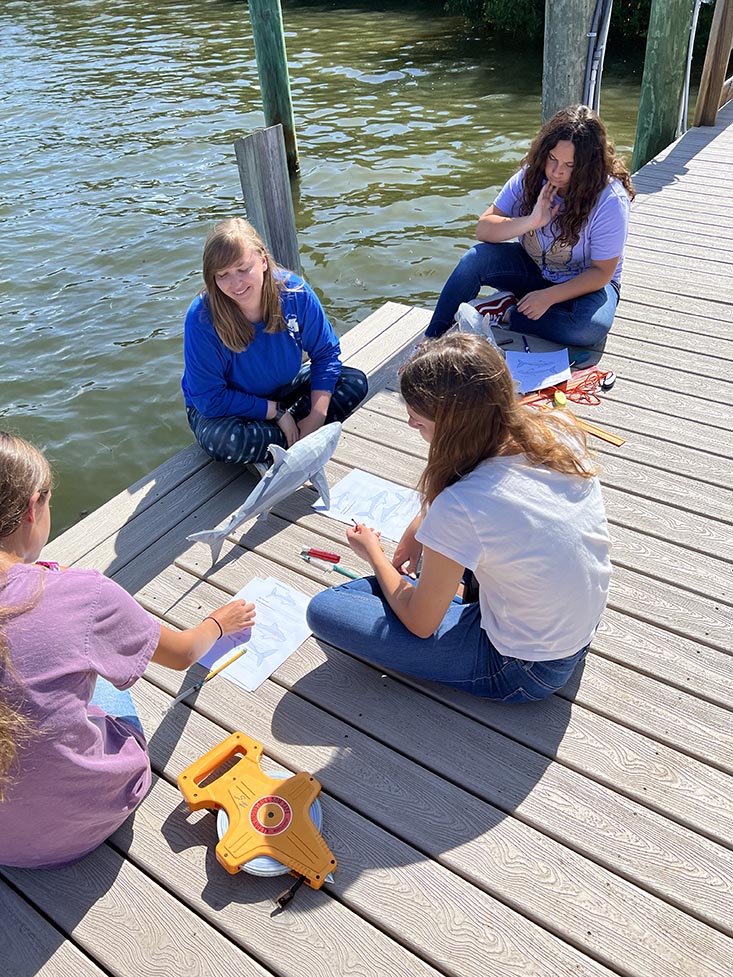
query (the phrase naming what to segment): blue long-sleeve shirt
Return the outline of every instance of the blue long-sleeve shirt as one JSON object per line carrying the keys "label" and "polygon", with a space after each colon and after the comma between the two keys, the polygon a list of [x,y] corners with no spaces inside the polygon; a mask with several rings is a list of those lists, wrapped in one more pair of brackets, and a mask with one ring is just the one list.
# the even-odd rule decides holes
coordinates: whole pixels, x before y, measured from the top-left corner
{"label": "blue long-sleeve shirt", "polygon": [[243,352],[235,353],[222,344],[214,328],[206,295],[198,295],[188,308],[184,328],[184,370],[182,385],[186,406],[193,406],[206,417],[238,416],[259,419],[265,419],[268,401],[274,391],[293,380],[301,368],[303,350],[311,361],[311,389],[332,392],[341,374],[340,345],[319,301],[312,289],[296,275],[289,275],[281,295],[281,307],[287,329],[278,333],[265,333],[265,322],[256,323],[254,339]]}

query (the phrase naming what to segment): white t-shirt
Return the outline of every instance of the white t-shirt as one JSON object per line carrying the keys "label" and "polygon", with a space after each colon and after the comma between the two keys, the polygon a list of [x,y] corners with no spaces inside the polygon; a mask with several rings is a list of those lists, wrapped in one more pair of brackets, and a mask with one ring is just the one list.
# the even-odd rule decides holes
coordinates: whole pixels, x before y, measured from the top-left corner
{"label": "white t-shirt", "polygon": [[560,473],[543,466],[533,466],[523,454],[489,459],[439,494],[430,507],[416,536],[420,543],[472,570],[478,580],[481,623],[493,645],[502,655],[528,660],[552,660],[571,656],[590,642],[606,603],[610,576],[609,537],[599,481]]}

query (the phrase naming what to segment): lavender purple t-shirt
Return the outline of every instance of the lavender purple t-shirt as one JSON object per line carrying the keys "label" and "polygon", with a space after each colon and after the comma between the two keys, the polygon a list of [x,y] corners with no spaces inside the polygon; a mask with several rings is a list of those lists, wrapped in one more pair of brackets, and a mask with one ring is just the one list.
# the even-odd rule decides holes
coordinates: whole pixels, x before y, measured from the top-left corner
{"label": "lavender purple t-shirt", "polygon": [[[616,179],[610,179],[606,188],[602,190],[580,233],[578,242],[572,247],[556,239],[557,229],[552,222],[544,227],[520,236],[520,244],[538,266],[544,279],[557,284],[573,278],[590,267],[592,262],[619,257],[612,281],[620,284],[630,211],[630,199],[621,182]],[[494,206],[510,217],[519,217],[522,200],[524,170],[520,170],[505,184],[494,201]],[[565,203],[559,195],[553,202],[560,204],[560,213]]]}
{"label": "lavender purple t-shirt", "polygon": [[113,833],[143,798],[151,783],[150,766],[143,737],[132,727],[89,704],[99,674],[121,690],[130,687],[143,673],[159,641],[159,625],[119,586],[95,570],[71,569],[55,573],[22,562],[9,568],[7,585],[2,591],[3,606],[18,606],[39,598],[35,606],[8,621],[5,628],[15,675],[7,669],[0,676],[4,693],[13,696],[35,725],[36,735],[19,752],[15,778],[4,803],[0,803],[0,865],[56,868],[87,854]]}

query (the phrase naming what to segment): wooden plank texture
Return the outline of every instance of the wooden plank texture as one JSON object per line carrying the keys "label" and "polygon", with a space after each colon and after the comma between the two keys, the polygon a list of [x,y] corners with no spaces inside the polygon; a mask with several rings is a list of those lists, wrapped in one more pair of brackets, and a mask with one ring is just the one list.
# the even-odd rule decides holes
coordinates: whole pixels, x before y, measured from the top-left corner
{"label": "wooden plank texture", "polygon": [[0,918],[2,922],[2,938],[1,951],[4,977],[104,977],[104,973],[70,941],[22,898],[9,885],[0,883]]}
{"label": "wooden plank texture", "polygon": [[[733,365],[732,204],[733,105],[728,105],[712,130],[692,130],[634,176],[640,192],[633,209],[621,305],[598,365],[617,373],[617,386],[598,406],[575,405],[578,415],[627,439],[619,448],[595,439],[612,541],[614,570],[610,600],[585,665],[559,694],[525,706],[505,706],[371,665],[310,637],[255,693],[245,693],[221,676],[168,713],[171,698],[204,674],[199,665],[183,676],[153,665],[132,691],[148,734],[154,781],[149,797],[108,842],[76,865],[52,873],[0,868],[2,977],[209,975],[333,977],[728,977],[732,970],[733,808],[733,647],[733,515],[730,374]],[[255,483],[250,473],[212,462],[193,444],[49,544],[48,558],[104,570],[171,628],[193,625],[256,575],[274,575],[311,596],[335,580],[300,559],[300,547],[320,544],[341,552],[343,566],[362,573],[366,567],[346,546],[343,526],[312,509],[316,491],[306,485],[277,506],[267,521],[246,522],[227,540],[213,569],[207,546],[188,544],[187,534],[219,523],[237,507]],[[174,784],[179,771],[235,728],[262,741],[268,766],[310,771],[323,784],[324,835],[340,861],[333,883],[316,892],[303,887],[285,912],[273,913],[273,900],[286,881],[225,873],[214,859],[214,819],[207,813],[189,814]],[[388,301],[342,339],[344,358],[370,375],[370,400],[347,423],[326,473],[331,486],[356,467],[413,486],[426,462],[427,447],[406,424],[396,371],[428,323],[430,311]]]}

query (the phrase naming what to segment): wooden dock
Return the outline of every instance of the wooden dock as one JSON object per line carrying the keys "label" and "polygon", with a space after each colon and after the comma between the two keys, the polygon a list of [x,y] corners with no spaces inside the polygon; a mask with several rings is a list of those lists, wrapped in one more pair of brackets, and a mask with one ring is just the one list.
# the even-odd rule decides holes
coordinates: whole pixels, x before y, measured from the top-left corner
{"label": "wooden dock", "polygon": [[[311,638],[253,695],[219,679],[166,717],[171,697],[203,673],[196,665],[190,677],[152,666],[133,691],[150,743],[155,785],[137,812],[104,846],[71,868],[49,873],[0,868],[0,971],[7,977],[152,977],[156,975],[348,977],[531,977],[728,977],[733,971],[733,835],[731,439],[730,373],[733,368],[733,102],[712,129],[695,129],[638,173],[622,302],[602,363],[619,378],[600,406],[579,408],[579,414],[627,438],[620,449],[597,441],[615,565],[610,603],[582,675],[545,703],[506,707],[377,670]],[[187,544],[186,534],[214,525],[234,510],[252,486],[251,476],[210,461],[192,445],[49,545],[53,559],[104,570],[162,619],[177,627],[192,625],[255,576],[274,575],[312,595],[332,581],[299,559],[301,545],[337,546],[349,568],[365,570],[344,544],[341,526],[313,512],[314,491],[303,487],[268,519],[234,534],[212,574],[207,546]],[[174,782],[178,772],[234,729],[261,741],[271,766],[311,772],[323,785],[324,835],[340,862],[334,884],[315,892],[303,887],[286,911],[273,915],[273,898],[288,880],[227,875],[214,860],[215,828],[211,814],[189,815]],[[343,338],[344,357],[369,372],[375,393],[348,423],[327,474],[333,484],[355,466],[414,486],[427,448],[406,422],[395,388],[396,366],[429,319],[426,311],[388,303]]]}

